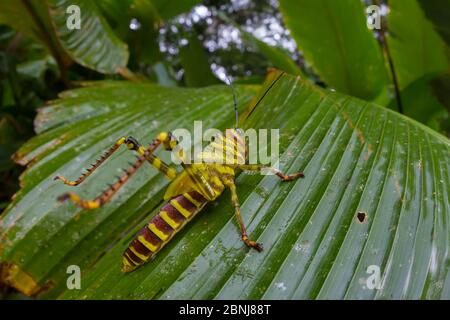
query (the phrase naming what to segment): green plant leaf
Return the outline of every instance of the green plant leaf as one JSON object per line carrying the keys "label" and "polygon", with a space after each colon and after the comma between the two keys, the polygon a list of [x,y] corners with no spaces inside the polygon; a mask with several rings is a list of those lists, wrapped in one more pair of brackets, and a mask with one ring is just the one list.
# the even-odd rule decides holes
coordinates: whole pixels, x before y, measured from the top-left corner
{"label": "green plant leaf", "polygon": [[[99,12],[94,2],[87,0],[48,0],[51,18],[55,28],[56,33],[61,44],[67,53],[76,62],[86,67],[102,73],[111,74],[115,74],[119,68],[124,68],[127,64],[129,55],[127,45],[118,39]],[[72,5],[77,5],[80,10],[80,29],[74,29],[72,30],[67,27],[67,20],[71,14],[66,13],[67,8]]]}
{"label": "green plant leaf", "polygon": [[[86,67],[102,73],[113,74],[120,68],[126,67],[128,60],[128,47],[116,37],[92,1],[84,0],[71,1],[67,0],[49,0],[45,2],[34,0],[27,0],[19,1],[5,0],[0,3],[0,22],[11,26],[40,42],[46,45],[49,50],[58,62],[61,69],[70,64],[72,60]],[[66,10],[71,5],[76,5],[80,7],[81,29],[69,30],[66,23],[70,15]]]}
{"label": "green plant leaf", "polygon": [[[33,22],[33,19],[29,12],[27,8],[27,3],[38,4],[37,0],[33,2],[27,1],[5,0],[0,3],[0,23],[9,25],[17,30],[19,30],[28,36],[38,41],[43,41],[43,36],[42,31],[44,30],[39,30]],[[48,25],[48,29],[50,29],[50,25]]]}
{"label": "green plant leaf", "polygon": [[162,19],[167,20],[172,18],[180,14],[188,11],[194,6],[202,2],[200,0],[149,0],[157,10],[159,14]]}
{"label": "green plant leaf", "polygon": [[374,37],[366,26],[366,20],[362,1],[346,0],[339,1],[329,0],[310,1],[306,0],[280,0],[280,8],[286,25],[304,56],[327,85],[341,92],[368,100],[373,100],[383,93],[388,83],[387,72],[381,50]]}
{"label": "green plant leaf", "polygon": [[419,0],[419,3],[424,11],[428,19],[433,22],[435,28],[446,42],[448,46],[450,44],[450,26],[448,22],[450,15],[450,0]]}
{"label": "green plant leaf", "polygon": [[449,64],[446,54],[447,48],[444,42],[433,28],[432,24],[427,19],[419,4],[416,0],[397,0],[395,1],[389,1],[390,12],[388,16],[388,28],[389,34],[387,39],[399,84],[400,90],[402,90],[417,80],[425,76],[437,75],[448,70]]}
{"label": "green plant leaf", "polygon": [[177,86],[177,82],[175,72],[171,66],[168,63],[164,62],[160,62],[156,64],[155,64],[153,68],[157,78],[158,84],[166,86]]}
{"label": "green plant leaf", "polygon": [[434,93],[439,100],[446,108],[450,115],[450,95],[449,97],[448,93],[450,90],[450,72],[447,73],[435,78],[431,81],[432,88]]}
{"label": "green plant leaf", "polygon": [[[429,126],[432,119],[434,124],[432,128],[439,132],[445,133],[448,127],[443,120],[442,125],[435,126],[440,123],[436,121],[436,115],[442,114],[444,116],[448,112],[439,100],[434,93],[428,76],[425,76],[415,81],[401,91],[402,103],[407,107],[404,111],[405,115]],[[393,108],[395,108],[395,101],[391,102]]]}
{"label": "green plant leaf", "polygon": [[[159,50],[158,35],[158,31],[162,21],[158,13],[150,0],[104,0],[97,3],[100,10],[104,15],[114,31],[122,40],[128,44],[130,52],[130,69],[139,64],[139,62],[153,64],[157,61],[161,60],[162,55]],[[133,20],[135,24],[133,29],[129,27]]]}
{"label": "green plant leaf", "polygon": [[[448,260],[449,242],[448,222],[450,218],[449,191],[450,144],[448,139],[411,119],[368,102],[319,88],[290,75],[272,71],[257,98],[253,99],[242,119],[246,128],[280,129],[280,167],[288,173],[303,170],[306,178],[283,184],[275,176],[239,175],[237,182],[242,214],[251,238],[263,243],[266,249],[261,253],[251,251],[242,244],[233,215],[228,192],[211,204],[179,233],[157,256],[155,260],[127,275],[120,273],[121,254],[137,231],[155,214],[167,183],[151,169],[143,170],[106,207],[84,213],[70,204],[58,205],[54,199],[68,188],[50,180],[57,173],[73,177],[119,136],[131,133],[146,143],[159,131],[188,125],[194,120],[204,120],[203,125],[223,128],[231,123],[229,87],[217,86],[195,89],[164,88],[152,85],[106,82],[101,86],[68,91],[57,101],[42,110],[37,120],[41,133],[21,149],[16,158],[23,163],[32,161],[22,178],[23,188],[3,215],[1,222],[1,260],[3,264],[2,279],[30,294],[47,285],[48,289],[40,294],[40,298],[82,299],[265,298],[345,298],[349,299],[422,298],[450,298],[450,289]],[[97,194],[130,156],[128,151],[124,151],[76,190],[82,196],[91,197]],[[82,269],[82,290],[66,290],[66,267],[75,264]],[[380,267],[381,290],[366,288],[367,270],[371,265]],[[249,87],[237,86],[240,105],[249,98]]]}
{"label": "green plant leaf", "polygon": [[284,71],[294,75],[300,75],[306,78],[306,76],[292,58],[281,48],[274,46],[272,46],[260,40],[251,33],[247,31],[234,21],[228,17],[225,13],[218,11],[218,16],[226,22],[238,29],[241,34],[243,40],[255,50],[262,54],[271,62],[272,66],[276,68]]}
{"label": "green plant leaf", "polygon": [[39,0],[23,0],[19,1],[15,0],[4,0],[0,2],[0,23],[6,24],[28,36],[36,41],[44,44],[52,55],[59,61],[61,68],[69,65],[71,61],[70,57],[65,52],[58,40],[54,32],[46,3]]}
{"label": "green plant leaf", "polygon": [[425,15],[418,1],[414,0],[390,1],[390,12],[388,16],[388,28],[389,32],[387,38],[399,85],[401,97],[404,105],[404,114],[428,125],[433,123],[432,127],[443,133],[447,132],[448,128],[445,104],[445,100],[440,102],[439,86],[445,86],[445,74],[449,69],[449,61],[447,56],[448,48]]}
{"label": "green plant leaf", "polygon": [[199,39],[195,31],[194,30],[188,37],[188,44],[181,47],[179,52],[180,62],[184,70],[184,77],[186,86],[193,87],[200,87],[219,83],[219,81],[212,72],[208,59],[208,55],[206,53],[202,43]]}

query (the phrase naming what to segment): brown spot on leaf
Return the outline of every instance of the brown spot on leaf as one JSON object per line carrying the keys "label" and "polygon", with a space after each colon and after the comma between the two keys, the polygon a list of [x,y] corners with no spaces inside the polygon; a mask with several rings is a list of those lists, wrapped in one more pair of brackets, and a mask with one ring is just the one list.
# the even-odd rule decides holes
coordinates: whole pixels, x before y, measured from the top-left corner
{"label": "brown spot on leaf", "polygon": [[367,152],[365,155],[365,161],[367,161],[373,152],[373,148],[372,144],[369,143],[368,145]]}
{"label": "brown spot on leaf", "polygon": [[61,143],[66,137],[64,134],[59,137],[51,140],[40,146],[31,150],[20,150],[13,155],[12,158],[15,162],[23,166],[31,166],[36,159],[43,154],[48,151],[53,149]]}
{"label": "brown spot on leaf", "polygon": [[362,211],[358,211],[356,215],[357,220],[361,223],[363,223],[367,222],[368,217],[367,213]]}

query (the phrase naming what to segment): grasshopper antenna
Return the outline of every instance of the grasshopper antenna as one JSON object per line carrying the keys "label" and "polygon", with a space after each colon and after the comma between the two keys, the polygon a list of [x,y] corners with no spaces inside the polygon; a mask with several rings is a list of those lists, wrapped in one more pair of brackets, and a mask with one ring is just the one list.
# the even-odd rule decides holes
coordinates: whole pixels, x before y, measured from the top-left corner
{"label": "grasshopper antenna", "polygon": [[237,102],[236,93],[233,85],[231,81],[227,75],[225,73],[225,76],[231,89],[233,97],[234,110],[235,114],[235,128],[239,127],[238,126],[238,113]]}

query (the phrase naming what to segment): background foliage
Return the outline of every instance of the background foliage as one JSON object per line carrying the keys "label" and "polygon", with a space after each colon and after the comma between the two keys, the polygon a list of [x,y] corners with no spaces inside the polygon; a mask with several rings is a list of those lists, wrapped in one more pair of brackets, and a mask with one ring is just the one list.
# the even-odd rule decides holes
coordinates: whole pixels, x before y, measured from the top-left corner
{"label": "background foliage", "polygon": [[[0,207],[5,209],[0,218],[0,259],[3,296],[14,298],[11,286],[26,294],[46,298],[450,298],[448,174],[450,121],[449,79],[449,0],[394,0],[390,1],[328,0],[230,1],[88,0],[3,0],[0,4]],[[152,264],[124,278],[117,269],[121,253],[137,229],[157,211],[167,182],[153,171],[145,170],[106,207],[88,214],[68,205],[58,206],[54,199],[67,189],[50,180],[57,172],[74,177],[119,136],[131,134],[148,143],[158,131],[191,126],[194,119],[222,129],[233,123],[231,91],[223,84],[228,76],[236,83],[243,127],[281,128],[283,164],[288,171],[305,170],[306,179],[285,186],[268,177],[240,176],[238,181],[244,216],[254,237],[260,237],[268,249],[261,254],[250,253],[241,245],[226,194],[176,237]],[[129,159],[124,151],[77,191],[88,197],[95,196]],[[382,291],[365,290],[360,284],[370,263],[382,266],[384,282]],[[84,283],[81,291],[65,290],[65,266],[76,263],[82,267]],[[72,3],[81,7],[82,29],[74,32],[66,29],[66,7]],[[381,30],[368,30],[365,8],[372,4],[380,5],[382,16]],[[369,217],[363,224],[354,219],[356,211],[363,211]],[[282,69],[286,74],[271,72],[264,82],[268,67]],[[271,88],[258,106],[255,99]]]}

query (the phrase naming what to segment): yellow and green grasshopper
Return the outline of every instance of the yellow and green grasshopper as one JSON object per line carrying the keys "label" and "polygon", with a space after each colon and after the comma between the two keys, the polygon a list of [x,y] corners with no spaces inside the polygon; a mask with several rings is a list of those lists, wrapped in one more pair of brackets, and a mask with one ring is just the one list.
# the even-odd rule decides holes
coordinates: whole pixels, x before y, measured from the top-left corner
{"label": "yellow and green grasshopper", "polygon": [[[84,200],[74,193],[66,193],[59,197],[59,201],[70,200],[80,207],[87,209],[99,208],[110,200],[114,195],[137,171],[146,161],[172,181],[164,196],[164,200],[168,201],[150,221],[145,225],[131,242],[123,254],[122,272],[129,272],[149,261],[163,246],[169,242],[176,233],[210,202],[216,200],[227,187],[231,192],[231,200],[239,226],[242,239],[246,245],[258,251],[262,251],[262,245],[249,239],[241,214],[235,182],[235,174],[240,171],[260,171],[264,169],[270,170],[284,181],[290,181],[303,176],[302,172],[286,175],[275,169],[256,164],[250,164],[246,163],[247,151],[243,129],[236,128],[238,116],[237,109],[236,97],[233,89],[234,106],[236,121],[236,127],[215,136],[213,141],[206,147],[198,158],[204,160],[190,164],[184,162],[184,152],[177,140],[170,132],[161,132],[147,148],[141,145],[137,140],[130,136],[121,138],[108,150],[83,174],[76,181],[70,181],[62,176],[56,176],[54,180],[60,180],[70,186],[76,186],[81,183],[122,145],[138,154],[138,158],[115,183],[110,185],[102,194],[92,200]],[[184,170],[178,174],[174,168],[170,167],[153,154],[160,144],[168,151],[175,151],[176,156],[181,160],[181,165]],[[220,161],[216,155],[231,156],[232,161]]]}

